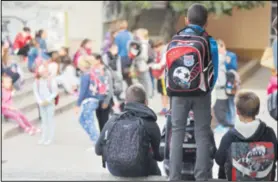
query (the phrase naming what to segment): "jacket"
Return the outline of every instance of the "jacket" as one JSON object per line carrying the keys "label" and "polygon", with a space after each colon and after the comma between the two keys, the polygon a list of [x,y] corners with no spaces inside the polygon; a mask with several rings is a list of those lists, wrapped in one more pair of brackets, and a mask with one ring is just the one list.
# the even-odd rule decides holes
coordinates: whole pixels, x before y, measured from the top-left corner
{"label": "jacket", "polygon": [[[149,136],[151,148],[153,153],[153,159],[157,160],[158,161],[162,161],[164,157],[160,156],[159,150],[161,135],[160,130],[156,122],[157,121],[157,117],[153,110],[152,110],[143,104],[134,102],[130,102],[132,103],[127,103],[125,106],[124,111],[133,113],[135,115],[142,118],[144,122],[144,126]],[[103,145],[106,131],[109,129],[110,125],[113,121],[109,120],[105,125],[96,144],[95,151],[97,155],[102,155],[103,153]]]}
{"label": "jacket", "polygon": [[216,99],[223,100],[229,99],[228,98],[227,94],[226,96],[225,88],[227,79],[226,76],[225,58],[225,57],[221,55],[219,55],[219,67],[218,78],[215,85],[215,89]]}
{"label": "jacket", "polygon": [[27,36],[25,37],[21,34],[23,33],[18,33],[15,38],[14,44],[13,47],[14,50],[20,49],[24,47],[28,42],[29,41],[31,40],[31,36]]}
{"label": "jacket", "polygon": [[144,40],[142,41],[140,41],[141,46],[141,50],[140,54],[136,57],[135,57],[133,62],[135,67],[138,72],[144,72],[149,71],[148,63],[149,57],[149,45],[148,41]]}
{"label": "jacket", "polygon": [[[210,37],[209,41],[211,54],[212,54],[212,62],[214,69],[214,78],[213,85],[215,85],[216,81],[218,78],[218,50],[217,43],[214,38]],[[198,30],[203,31],[205,30],[201,27],[197,25],[189,24],[188,27],[192,27]],[[186,29],[181,33],[188,34],[194,34],[194,31],[191,29]]]}
{"label": "jacket", "polygon": [[[267,142],[272,142],[274,145],[275,150],[274,152],[276,160],[277,158],[277,145],[276,136],[274,130],[266,125],[265,123],[257,119],[249,123],[245,123],[238,121],[236,121],[235,126],[235,128],[228,131],[223,137],[220,143],[220,145],[216,153],[215,158],[216,163],[219,165],[220,169],[221,172],[219,174],[220,178],[225,178],[223,177],[228,176],[229,181],[231,177],[231,174],[229,174],[225,175],[224,165],[226,165],[228,160],[229,153],[229,149],[232,143],[235,142],[258,142],[262,141]],[[275,171],[276,167],[274,164],[273,171],[273,179],[271,180],[274,180],[275,176]],[[229,168],[228,171],[232,171]]]}
{"label": "jacket", "polygon": [[232,70],[238,71],[236,70],[238,70],[237,57],[235,53],[228,51],[226,51],[226,56],[230,57],[231,60],[230,63],[225,62],[225,64],[227,71]]}

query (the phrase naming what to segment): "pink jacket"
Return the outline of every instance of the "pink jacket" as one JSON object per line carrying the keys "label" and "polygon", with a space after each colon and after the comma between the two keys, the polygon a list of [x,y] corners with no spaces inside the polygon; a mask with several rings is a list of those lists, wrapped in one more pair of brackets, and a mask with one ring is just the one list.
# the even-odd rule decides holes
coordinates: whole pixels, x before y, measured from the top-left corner
{"label": "pink jacket", "polygon": [[269,95],[273,93],[273,92],[277,90],[278,86],[277,81],[277,76],[275,75],[274,77],[273,75],[270,79],[267,89],[267,94]]}
{"label": "pink jacket", "polygon": [[12,104],[12,90],[8,90],[4,88],[2,88],[2,107],[10,107]]}

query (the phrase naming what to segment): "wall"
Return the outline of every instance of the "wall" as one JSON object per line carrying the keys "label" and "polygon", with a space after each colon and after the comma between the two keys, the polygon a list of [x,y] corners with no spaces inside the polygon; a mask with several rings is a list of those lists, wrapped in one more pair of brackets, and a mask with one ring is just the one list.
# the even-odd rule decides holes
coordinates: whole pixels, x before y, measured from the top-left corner
{"label": "wall", "polygon": [[[270,20],[270,15],[271,11],[270,2],[266,2],[265,6],[261,8],[257,8],[252,10],[233,10],[233,16],[224,16],[217,18],[212,15],[209,18],[209,22],[207,30],[210,34],[216,38],[221,38],[225,42],[227,47],[231,50],[236,52],[240,56],[241,60],[257,59],[261,57],[265,48],[269,46]],[[184,26],[184,17],[181,18],[177,27],[180,28]]]}

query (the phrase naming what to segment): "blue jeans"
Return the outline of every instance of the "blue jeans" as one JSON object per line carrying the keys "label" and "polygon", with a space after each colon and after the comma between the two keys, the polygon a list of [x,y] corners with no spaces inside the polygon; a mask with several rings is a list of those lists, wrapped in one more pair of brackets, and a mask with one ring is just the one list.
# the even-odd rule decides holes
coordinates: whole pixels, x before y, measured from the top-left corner
{"label": "blue jeans", "polygon": [[234,125],[235,121],[236,114],[235,103],[234,101],[235,97],[233,96],[229,96],[228,99],[228,112],[226,116],[227,118],[227,122],[228,120],[229,124]]}
{"label": "blue jeans", "polygon": [[99,104],[99,102],[97,99],[93,98],[88,98],[83,101],[81,105],[81,112],[79,120],[80,123],[83,128],[89,136],[92,141],[95,142],[96,142],[99,136],[99,131],[97,130],[96,123],[94,117],[94,111],[98,108]]}
{"label": "blue jeans", "polygon": [[42,133],[41,140],[44,141],[44,142],[49,140],[52,141],[54,137],[55,127],[54,116],[55,110],[55,106],[53,102],[52,104],[45,106],[40,106],[40,112],[42,124]]}

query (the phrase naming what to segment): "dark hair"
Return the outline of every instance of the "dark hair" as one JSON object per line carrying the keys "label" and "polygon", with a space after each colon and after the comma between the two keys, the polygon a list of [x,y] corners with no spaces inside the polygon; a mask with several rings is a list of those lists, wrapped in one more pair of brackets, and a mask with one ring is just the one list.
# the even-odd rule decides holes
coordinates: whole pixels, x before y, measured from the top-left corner
{"label": "dark hair", "polygon": [[67,66],[72,65],[72,61],[70,57],[68,56],[63,56],[61,59],[61,63],[63,64],[62,71],[64,71],[65,70]]}
{"label": "dark hair", "polygon": [[66,55],[69,55],[69,48],[67,47],[61,47],[61,49],[63,49],[66,53]]}
{"label": "dark hair", "polygon": [[236,97],[236,107],[238,111],[239,115],[243,116],[244,117],[251,117],[255,119],[255,116],[259,114],[260,106],[260,100],[258,96],[253,92],[241,92],[243,93],[239,93]]}
{"label": "dark hair", "polygon": [[126,100],[127,104],[129,102],[136,102],[144,104],[147,99],[146,91],[145,91],[144,87],[140,84],[134,84],[132,85],[127,89],[126,94]]}
{"label": "dark hair", "polygon": [[35,37],[36,38],[41,38],[44,31],[45,30],[40,29],[40,30],[36,32]]}
{"label": "dark hair", "polygon": [[187,16],[188,20],[190,23],[191,24],[198,25],[202,27],[204,27],[206,25],[208,16],[208,11],[206,7],[201,4],[196,3],[192,5],[191,5],[189,9],[188,8]]}
{"label": "dark hair", "polygon": [[83,47],[84,48],[87,43],[90,42],[91,42],[91,40],[86,38],[87,39],[84,39],[81,43],[80,47]]}
{"label": "dark hair", "polygon": [[165,43],[160,39],[156,40],[153,44],[153,48],[156,48],[163,45]]}
{"label": "dark hair", "polygon": [[31,32],[31,29],[28,27],[24,27],[23,30],[25,32]]}

